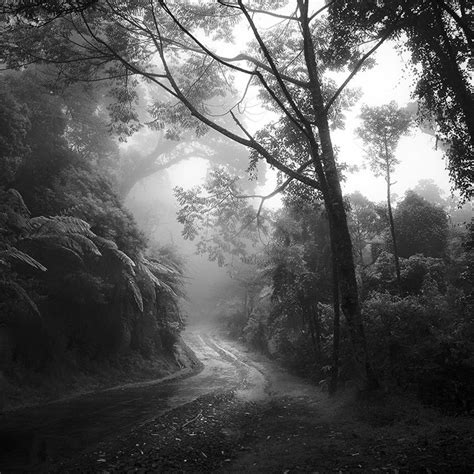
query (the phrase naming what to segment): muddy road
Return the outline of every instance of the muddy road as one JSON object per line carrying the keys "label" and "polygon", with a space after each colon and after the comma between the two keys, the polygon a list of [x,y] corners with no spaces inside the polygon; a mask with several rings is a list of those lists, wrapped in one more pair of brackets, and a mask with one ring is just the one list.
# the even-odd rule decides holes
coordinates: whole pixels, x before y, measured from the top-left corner
{"label": "muddy road", "polygon": [[224,339],[210,330],[187,330],[183,338],[203,364],[200,369],[165,380],[129,385],[35,408],[20,410],[0,418],[0,472],[111,473],[134,472],[256,472],[287,473],[308,472],[441,472],[472,473],[474,469],[474,433],[472,417],[448,417],[403,396],[390,396],[368,402],[355,401],[346,394],[331,400],[315,386],[291,375],[261,355],[249,352],[237,343]]}
{"label": "muddy road", "polygon": [[234,391],[248,400],[263,398],[270,384],[262,370],[246,361],[246,355],[214,335],[210,335],[208,330],[190,330],[184,336],[185,341],[204,366],[193,372],[186,368],[174,378],[128,385],[38,407],[18,410],[9,414],[0,415],[0,472],[36,470],[42,466],[70,458],[90,449],[107,438],[116,436],[197,399],[205,395]]}

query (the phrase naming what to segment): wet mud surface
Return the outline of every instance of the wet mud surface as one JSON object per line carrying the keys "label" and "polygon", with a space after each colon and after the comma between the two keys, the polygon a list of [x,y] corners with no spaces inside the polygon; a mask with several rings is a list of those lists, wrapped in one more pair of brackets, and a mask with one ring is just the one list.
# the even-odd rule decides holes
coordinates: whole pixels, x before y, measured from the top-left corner
{"label": "wet mud surface", "polygon": [[236,343],[225,340],[207,331],[185,334],[185,339],[205,366],[201,371],[188,377],[98,393],[61,403],[19,412],[6,419],[0,427],[0,472],[204,472],[411,472],[472,472],[474,465],[474,433],[472,419],[444,417],[438,413],[401,400],[378,401],[369,405],[344,399],[330,400],[317,388],[289,374],[263,357],[248,352]]}

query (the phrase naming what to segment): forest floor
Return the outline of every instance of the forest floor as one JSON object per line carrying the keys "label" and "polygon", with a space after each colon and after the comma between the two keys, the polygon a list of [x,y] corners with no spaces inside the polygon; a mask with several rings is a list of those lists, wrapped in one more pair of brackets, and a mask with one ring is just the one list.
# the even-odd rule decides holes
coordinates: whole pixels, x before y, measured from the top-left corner
{"label": "forest floor", "polygon": [[[145,358],[136,352],[122,355],[110,360],[96,361],[82,361],[72,366],[65,364],[51,369],[48,373],[29,371],[19,366],[12,369],[9,377],[5,376],[0,372],[0,413],[62,400],[120,386],[126,381],[131,384],[183,375],[187,368],[191,370],[196,363],[192,354],[187,354],[182,344],[178,342],[175,354],[157,356],[149,358]],[[183,360],[178,360],[180,355]]]}
{"label": "forest floor", "polygon": [[308,472],[377,472],[472,473],[474,468],[474,424],[472,418],[444,416],[437,411],[420,405],[417,401],[401,395],[381,396],[374,400],[362,402],[346,393],[331,399],[317,388],[287,373],[260,355],[247,352],[237,344],[206,336],[200,338],[221,357],[234,365],[237,383],[233,386],[224,384],[220,390],[214,390],[165,413],[118,436],[104,441],[76,458],[47,466],[47,472],[226,472],[264,472],[285,473]]}

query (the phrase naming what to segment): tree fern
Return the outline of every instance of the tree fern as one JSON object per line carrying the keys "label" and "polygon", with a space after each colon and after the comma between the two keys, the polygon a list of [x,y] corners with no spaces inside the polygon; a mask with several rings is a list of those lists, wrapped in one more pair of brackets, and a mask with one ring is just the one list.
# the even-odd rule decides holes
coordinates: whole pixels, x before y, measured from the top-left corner
{"label": "tree fern", "polygon": [[17,190],[13,189],[9,189],[6,193],[2,193],[4,202],[9,208],[18,214],[23,215],[21,216],[29,217],[31,213],[25,203],[22,196]]}
{"label": "tree fern", "polygon": [[127,254],[122,251],[118,249],[114,249],[110,252],[123,264],[124,267],[130,274],[135,275],[134,268],[136,266],[134,262]]}
{"label": "tree fern", "polygon": [[9,246],[6,250],[0,251],[0,261],[6,262],[11,261],[19,261],[39,270],[46,271],[46,267],[39,262],[35,259],[26,253],[14,247]]}
{"label": "tree fern", "polygon": [[55,216],[51,217],[39,216],[30,219],[30,224],[36,235],[56,233],[59,234],[70,234],[77,233],[92,238],[96,236],[90,229],[90,224],[81,219],[69,216]]}
{"label": "tree fern", "polygon": [[118,249],[118,248],[117,244],[113,241],[97,235],[96,234],[93,238],[94,243],[96,244],[99,249],[104,250],[114,250]]}
{"label": "tree fern", "polygon": [[[41,318],[41,314],[38,308],[34,302],[30,297],[24,288],[19,284],[13,280],[4,280],[0,279],[0,286],[6,294],[9,294],[15,298],[21,303],[24,303],[31,311],[34,316]],[[0,320],[3,320],[2,315],[0,315]],[[8,322],[7,320],[2,322]]]}
{"label": "tree fern", "polygon": [[135,303],[140,311],[141,312],[143,312],[144,308],[142,295],[140,290],[136,281],[133,277],[127,275],[126,278],[127,286],[131,292]]}

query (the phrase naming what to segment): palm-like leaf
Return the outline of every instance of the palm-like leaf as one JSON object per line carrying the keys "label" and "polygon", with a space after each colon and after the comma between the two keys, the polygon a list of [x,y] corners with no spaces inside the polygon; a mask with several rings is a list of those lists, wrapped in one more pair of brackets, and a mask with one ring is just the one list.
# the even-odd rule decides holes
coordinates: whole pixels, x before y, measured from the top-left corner
{"label": "palm-like leaf", "polygon": [[0,251],[0,260],[6,263],[8,261],[19,261],[39,270],[44,271],[48,270],[42,264],[32,257],[26,253],[14,247],[9,247],[5,250]]}
{"label": "palm-like leaf", "polygon": [[163,290],[167,293],[174,298],[179,298],[178,294],[177,294],[171,286],[164,282],[161,282]]}
{"label": "palm-like leaf", "polygon": [[127,254],[122,251],[118,249],[113,249],[112,252],[115,257],[119,259],[127,271],[133,275],[134,275],[134,267],[136,266],[134,262]]}
{"label": "palm-like leaf", "polygon": [[70,236],[58,234],[47,234],[43,235],[37,235],[23,239],[21,241],[26,242],[32,247],[37,248],[47,248],[57,250],[59,255],[63,254],[68,255],[81,266],[84,264],[83,257],[85,256],[81,245],[72,238]]}
{"label": "palm-like leaf", "polygon": [[165,264],[154,258],[147,258],[143,256],[140,256],[139,261],[139,267],[143,272],[155,285],[158,291],[164,292],[174,298],[178,298],[178,287],[180,286],[182,277],[181,270],[176,267],[174,268],[169,264]]}
{"label": "palm-like leaf", "polygon": [[151,272],[147,266],[141,263],[139,268],[143,273],[156,287],[161,288],[162,288],[162,281],[158,278]]}
{"label": "palm-like leaf", "polygon": [[107,239],[97,235],[96,234],[93,238],[94,243],[96,244],[99,249],[106,250],[114,250],[118,249],[118,248],[117,244],[113,241],[109,239]]}
{"label": "palm-like leaf", "polygon": [[96,236],[90,229],[90,224],[81,219],[69,216],[56,216],[50,217],[41,216],[30,219],[30,223],[35,235],[41,235],[54,233],[71,234],[80,234],[92,238]]}
{"label": "palm-like leaf", "polygon": [[87,252],[97,256],[102,256],[102,254],[97,246],[94,242],[94,241],[89,238],[88,237],[78,233],[76,233],[71,236],[81,247],[84,252]]}
{"label": "palm-like leaf", "polygon": [[23,216],[28,217],[30,216],[30,212],[23,199],[20,193],[16,190],[12,188],[8,190],[6,197],[6,204],[15,212]]}
{"label": "palm-like leaf", "polygon": [[141,292],[134,278],[127,276],[126,279],[128,288],[129,288],[132,293],[133,297],[134,300],[138,308],[142,313],[144,309],[143,302],[143,300]]}
{"label": "palm-like leaf", "polygon": [[27,305],[31,310],[33,314],[39,318],[41,318],[40,312],[38,308],[34,302],[29,296],[23,287],[14,281],[12,280],[0,280],[0,286],[7,292],[11,293],[21,302]]}

